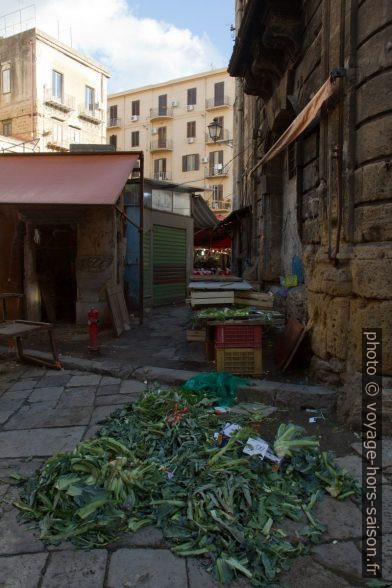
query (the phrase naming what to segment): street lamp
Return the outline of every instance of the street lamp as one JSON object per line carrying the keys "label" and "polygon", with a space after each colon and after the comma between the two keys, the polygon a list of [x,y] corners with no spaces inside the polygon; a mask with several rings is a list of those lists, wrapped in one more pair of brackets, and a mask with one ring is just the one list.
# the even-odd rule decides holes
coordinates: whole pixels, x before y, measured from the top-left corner
{"label": "street lamp", "polygon": [[214,143],[220,140],[221,140],[222,136],[223,129],[222,125],[219,121],[218,118],[214,118],[212,122],[207,126],[209,134],[211,139]]}

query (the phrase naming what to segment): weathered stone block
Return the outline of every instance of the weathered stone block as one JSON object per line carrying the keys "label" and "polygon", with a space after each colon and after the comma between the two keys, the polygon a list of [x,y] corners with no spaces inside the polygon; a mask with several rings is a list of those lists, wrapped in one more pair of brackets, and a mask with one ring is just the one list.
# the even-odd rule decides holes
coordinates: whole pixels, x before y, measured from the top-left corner
{"label": "weathered stone block", "polygon": [[67,427],[81,425],[87,425],[90,419],[92,408],[83,406],[75,408],[71,407],[42,410],[40,403],[36,403],[30,406],[24,406],[10,419],[4,427],[4,430],[21,429],[31,429],[49,427]]}
{"label": "weathered stone block", "polygon": [[344,542],[344,546],[341,544],[328,544],[316,546],[312,550],[312,555],[317,562],[329,568],[337,569],[342,573],[361,580],[362,578],[362,557],[360,552],[352,541]]}
{"label": "weathered stone block", "polygon": [[358,11],[358,43],[360,44],[368,37],[378,29],[385,25],[388,21],[392,21],[392,3],[388,0],[378,0],[377,6],[377,10],[375,10],[375,6],[372,0],[368,0],[360,4]]}
{"label": "weathered stone block", "polygon": [[356,134],[357,142],[357,162],[359,165],[377,157],[390,157],[391,153],[391,145],[390,138],[392,134],[392,115],[385,115],[384,117],[375,119],[365,123],[358,129]]}
{"label": "weathered stone block", "polygon": [[326,320],[326,337],[327,341],[326,346],[327,352],[332,356],[341,359],[345,359],[347,354],[347,340],[350,311],[350,299],[348,298],[336,297],[331,300],[328,306]]}
{"label": "weathered stone block", "polygon": [[0,558],[0,571],[1,585],[7,588],[36,588],[39,584],[41,572],[44,567],[48,554],[46,553],[38,553],[33,554],[10,556]]}
{"label": "weathered stone block", "polygon": [[392,259],[373,260],[361,260],[357,259],[352,261],[351,266],[353,281],[353,293],[363,298],[392,299]]}
{"label": "weathered stone block", "polygon": [[307,219],[302,225],[302,242],[306,244],[316,244],[320,242],[320,227],[319,218],[313,219]]}
{"label": "weathered stone block", "polygon": [[[392,216],[392,203],[386,203],[381,205],[376,205],[360,206],[355,209],[355,230],[354,237],[356,242],[375,242],[392,241],[392,224],[391,220]],[[391,134],[392,132],[392,125],[391,127]]]}
{"label": "weathered stone block", "polygon": [[360,538],[362,535],[362,517],[360,509],[351,501],[345,501],[341,502],[329,496],[325,496],[315,507],[313,513],[320,521],[327,525],[327,530],[323,537],[324,540],[335,539],[345,539]]}
{"label": "weathered stone block", "polygon": [[95,588],[103,586],[104,582],[107,554],[106,550],[96,549],[88,552],[78,551],[60,551],[52,552],[50,561],[47,569],[43,577],[42,588],[69,588],[72,586],[79,586],[85,588]]}
{"label": "weathered stone block", "polygon": [[350,348],[351,348],[354,365],[356,370],[360,372],[362,368],[362,328],[372,328],[381,327],[383,330],[383,353],[382,358],[384,375],[392,375],[392,300],[387,300],[383,301],[377,300],[367,300],[363,298],[351,300],[350,317],[352,335]]}
{"label": "weathered stone block", "polygon": [[289,572],[281,578],[284,587],[291,588],[350,588],[350,584],[340,576],[326,569],[321,565],[317,563],[309,556],[305,556],[295,560]]}
{"label": "weathered stone block", "polygon": [[303,191],[306,192],[314,187],[318,184],[319,180],[319,168],[318,159],[306,165],[303,169]]}
{"label": "weathered stone block", "polygon": [[33,533],[26,524],[22,524],[18,522],[17,517],[18,512],[14,507],[11,511],[4,513],[0,520],[0,555],[13,555],[27,552],[28,553],[40,552],[44,551],[44,545],[37,537],[37,532]]}
{"label": "weathered stone block", "polygon": [[[357,90],[357,124],[366,119],[384,112],[390,110],[390,94],[392,86],[392,72],[384,72],[367,81]],[[378,10],[373,10],[374,13],[378,13]]]}
{"label": "weathered stone block", "polygon": [[318,356],[323,359],[328,359],[326,335],[326,321],[327,323],[326,309],[331,298],[327,295],[322,293],[315,293],[308,290],[308,302],[309,324],[311,328],[310,332],[312,351]]}
{"label": "weathered stone block", "polygon": [[24,430],[22,434],[20,430],[10,431],[0,431],[0,458],[24,457],[35,456],[48,456],[58,452],[72,450],[82,437],[85,427],[69,427],[65,428],[55,428]]}
{"label": "weathered stone block", "polygon": [[331,296],[349,296],[352,291],[352,281],[350,269],[347,265],[336,267],[331,264],[317,263],[317,260],[313,270],[307,274],[307,289],[313,292],[320,292],[325,293]]}
{"label": "weathered stone block", "polygon": [[138,583],[138,578],[143,575],[147,574],[146,583],[150,588],[161,588],[186,587],[188,583],[185,558],[177,557],[172,554],[169,550],[159,549],[120,549],[112,555],[109,570],[107,584],[108,588],[122,588],[127,584],[131,585]]}

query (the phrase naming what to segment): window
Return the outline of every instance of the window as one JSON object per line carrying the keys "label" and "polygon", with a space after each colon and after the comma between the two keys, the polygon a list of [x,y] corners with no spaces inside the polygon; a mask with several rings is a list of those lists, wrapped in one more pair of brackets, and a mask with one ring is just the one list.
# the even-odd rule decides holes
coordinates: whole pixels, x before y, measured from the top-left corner
{"label": "window", "polygon": [[117,114],[118,112],[117,105],[111,105],[109,109],[109,123],[111,126],[117,123]]}
{"label": "window", "polygon": [[159,180],[164,180],[168,179],[167,170],[167,164],[166,166],[167,161],[166,158],[162,158],[154,161],[154,179]]}
{"label": "window", "polygon": [[90,111],[94,111],[95,97],[95,91],[92,87],[86,86],[85,89],[85,105],[86,109]]}
{"label": "window", "polygon": [[109,144],[115,147],[116,150],[117,146],[117,135],[113,134],[115,135],[111,135],[109,139]]}
{"label": "window", "polygon": [[159,116],[163,116],[167,115],[167,94],[163,95],[160,95],[158,98],[158,114]]}
{"label": "window", "polygon": [[165,127],[159,127],[158,130],[158,147],[161,148],[166,148],[167,144],[167,128]]}
{"label": "window", "polygon": [[224,104],[224,82],[219,82],[214,84],[214,106],[219,106]]}
{"label": "window", "polygon": [[223,167],[223,150],[219,150],[221,151],[216,151],[210,152],[209,156],[209,160],[210,174],[213,175],[218,175],[222,173]]}
{"label": "window", "polygon": [[80,129],[79,129],[75,127],[69,126],[69,142],[72,143],[80,143]]}
{"label": "window", "polygon": [[187,138],[195,138],[196,136],[196,121],[190,121],[192,122],[187,122]]}
{"label": "window", "polygon": [[52,126],[52,142],[61,145],[63,140],[63,126],[61,122],[53,121]]}
{"label": "window", "polygon": [[196,105],[197,101],[197,89],[195,88],[191,88],[187,90],[187,106]]}
{"label": "window", "polygon": [[136,147],[139,146],[139,131],[134,131],[132,132],[131,133],[131,145],[132,147]]}
{"label": "window", "polygon": [[3,69],[2,70],[2,92],[3,94],[10,93],[11,91],[11,82],[10,67],[8,66]]}
{"label": "window", "polygon": [[5,136],[11,136],[12,134],[12,122],[11,120],[7,120],[2,122],[2,134]]}
{"label": "window", "polygon": [[140,100],[134,100],[136,101],[132,101],[131,105],[132,111],[132,116],[140,116]]}
{"label": "window", "polygon": [[215,202],[222,202],[223,200],[223,185],[213,185],[212,188],[212,201]]}
{"label": "window", "polygon": [[63,74],[55,70],[52,70],[52,97],[57,99],[62,102],[63,94]]}
{"label": "window", "polygon": [[182,158],[182,171],[184,172],[195,171],[199,169],[199,154],[192,154],[188,155],[184,155]]}

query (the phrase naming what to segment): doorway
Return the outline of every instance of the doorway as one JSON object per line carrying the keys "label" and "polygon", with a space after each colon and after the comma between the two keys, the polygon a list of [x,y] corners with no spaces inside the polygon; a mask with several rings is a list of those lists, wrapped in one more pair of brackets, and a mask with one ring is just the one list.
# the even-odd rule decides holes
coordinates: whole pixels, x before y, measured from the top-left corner
{"label": "doorway", "polygon": [[43,320],[56,323],[74,323],[76,316],[76,282],[75,265],[77,245],[77,229],[70,225],[59,225],[42,225],[37,227],[34,234],[34,240],[36,247],[36,268],[41,297],[41,311]]}

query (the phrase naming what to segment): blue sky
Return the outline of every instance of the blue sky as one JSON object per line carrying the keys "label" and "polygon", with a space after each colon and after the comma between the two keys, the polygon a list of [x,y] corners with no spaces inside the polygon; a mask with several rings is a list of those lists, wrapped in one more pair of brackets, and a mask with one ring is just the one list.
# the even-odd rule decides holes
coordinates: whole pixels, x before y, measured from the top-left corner
{"label": "blue sky", "polygon": [[[35,0],[36,27],[57,38],[60,30],[60,40],[104,64],[110,72],[109,89],[111,93],[202,72],[215,68],[227,66],[233,45],[230,26],[234,21],[234,0]],[[0,15],[29,6],[34,0],[0,0]]]}
{"label": "blue sky", "polygon": [[232,35],[230,31],[230,26],[234,24],[234,0],[168,0],[164,1],[160,0],[128,0],[128,4],[138,17],[151,17],[170,22],[180,28],[189,28],[194,33],[200,36],[207,34],[210,39],[228,63],[233,46]]}

